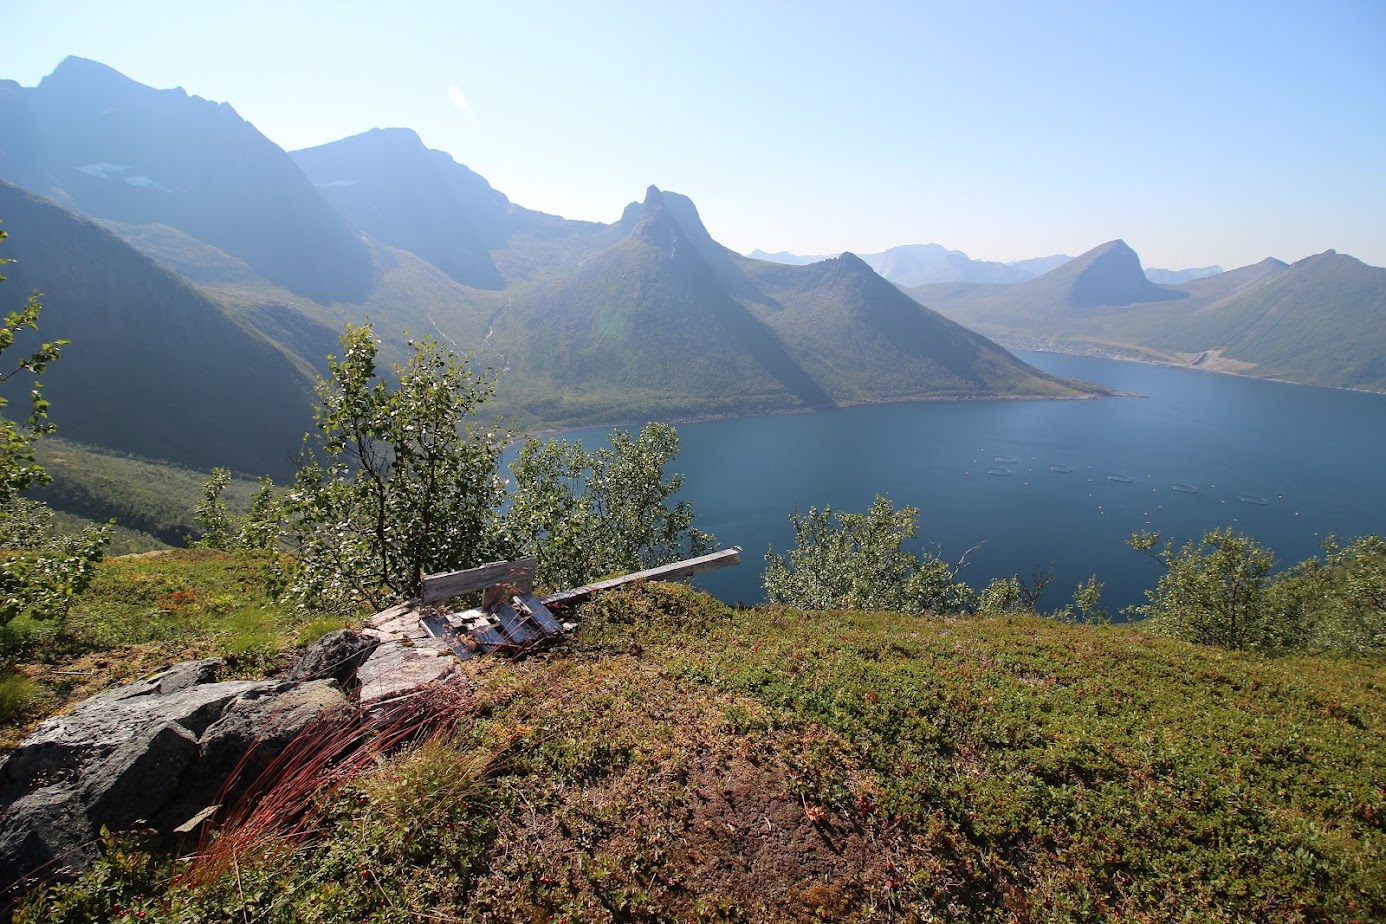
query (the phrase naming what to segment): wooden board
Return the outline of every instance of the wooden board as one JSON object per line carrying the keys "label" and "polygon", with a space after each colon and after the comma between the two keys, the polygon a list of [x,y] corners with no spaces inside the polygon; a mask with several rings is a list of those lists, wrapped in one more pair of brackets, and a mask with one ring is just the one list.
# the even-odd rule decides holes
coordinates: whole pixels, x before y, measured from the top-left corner
{"label": "wooden board", "polygon": [[573,603],[583,600],[597,592],[640,581],[657,580],[672,581],[691,577],[714,570],[740,564],[740,547],[733,548],[686,560],[552,594],[541,598],[541,602],[548,605]]}
{"label": "wooden board", "polygon": [[501,632],[516,646],[523,646],[542,637],[543,633],[527,616],[519,613],[507,603],[503,602],[496,607],[494,614],[500,625]]}
{"label": "wooden board", "polygon": [[452,626],[444,616],[431,614],[421,618],[421,623],[430,635],[441,640],[448,645],[461,660],[469,660],[477,651],[479,646],[463,632]]}
{"label": "wooden board", "polygon": [[531,594],[526,593],[518,596],[518,600],[522,609],[528,611],[530,617],[546,635],[555,635],[563,632],[563,626],[540,600]]}
{"label": "wooden board", "polygon": [[513,642],[497,628],[487,622],[470,629],[469,634],[474,641],[478,643],[482,651],[488,653],[497,649],[513,647]]}
{"label": "wooden board", "polygon": [[422,602],[426,604],[500,585],[514,585],[524,592],[532,590],[537,560],[531,556],[513,561],[496,562],[466,570],[428,575],[423,579]]}

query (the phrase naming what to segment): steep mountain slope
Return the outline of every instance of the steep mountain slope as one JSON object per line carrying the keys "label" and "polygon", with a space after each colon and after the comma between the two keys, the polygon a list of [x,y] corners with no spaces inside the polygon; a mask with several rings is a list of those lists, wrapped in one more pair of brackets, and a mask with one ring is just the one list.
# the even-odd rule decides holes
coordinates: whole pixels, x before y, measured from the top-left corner
{"label": "steep mountain slope", "polygon": [[380,241],[411,252],[431,262],[461,284],[490,289],[502,288],[504,281],[488,252],[506,243],[512,222],[512,208],[506,196],[492,189],[485,179],[459,164],[444,152],[428,149],[411,129],[377,129],[314,148],[295,151],[290,155],[321,192],[356,227]]}
{"label": "steep mountain slope", "polygon": [[95,62],[70,56],[34,89],[7,82],[0,86],[0,124],[5,125],[5,141],[0,147],[0,176],[91,217],[137,226],[166,225],[245,262],[260,276],[316,300],[360,300],[373,281],[369,250],[283,151],[237,115],[232,107],[189,96],[181,89],[155,91]]}
{"label": "steep mountain slope", "polygon": [[1179,289],[1155,285],[1145,277],[1137,255],[1124,241],[1114,240],[1093,249],[1032,280],[1012,286],[919,286],[908,290],[912,297],[957,321],[983,333],[1002,336],[1031,335],[1058,336],[1076,325],[1080,327],[1104,306],[1121,306],[1187,299],[1190,294]]}
{"label": "steep mountain slope", "polygon": [[1174,286],[1157,286],[1136,278],[1139,266],[1129,249],[1107,244],[1034,281],[1011,287],[925,286],[909,290],[913,297],[962,323],[1014,343],[1050,349],[1131,353],[1153,360],[1314,384],[1386,390],[1386,271],[1331,251],[1289,265],[1274,259]]}
{"label": "steep mountain slope", "polygon": [[648,415],[689,416],[831,406],[845,402],[943,396],[1019,394],[1071,396],[1090,392],[1037,372],[989,342],[924,309],[851,255],[801,268],[742,258],[713,241],[688,198],[651,187],[643,203],[628,208],[621,224],[629,233],[606,251],[586,259],[574,273],[537,286],[507,290],[507,303],[494,322],[492,346],[505,356],[510,371],[501,384],[500,398],[515,402],[524,416],[561,421],[605,413],[616,420]]}
{"label": "steep mountain slope", "polygon": [[94,223],[0,180],[0,216],[9,235],[2,254],[16,261],[5,266],[4,295],[11,300],[36,289],[43,293],[42,338],[72,340],[44,377],[45,396],[52,402],[52,418],[65,438],[204,468],[220,464],[249,472],[287,472],[290,458],[311,422],[310,379],[301,364],[230,316],[223,307]]}
{"label": "steep mountain slope", "polygon": [[1210,303],[1181,323],[1163,325],[1143,336],[1141,344],[1170,353],[1199,354],[1214,351],[1225,357],[1253,364],[1252,374],[1279,379],[1386,391],[1386,269],[1369,266],[1351,257],[1330,250],[1297,262],[1281,272],[1266,273],[1231,296]]}
{"label": "steep mountain slope", "polygon": [[746,272],[770,299],[756,310],[805,368],[809,369],[838,403],[931,396],[980,396],[1010,394],[1037,396],[1071,396],[1078,393],[1073,384],[1039,373],[987,339],[920,306],[851,253],[803,268],[778,267],[747,261]]}

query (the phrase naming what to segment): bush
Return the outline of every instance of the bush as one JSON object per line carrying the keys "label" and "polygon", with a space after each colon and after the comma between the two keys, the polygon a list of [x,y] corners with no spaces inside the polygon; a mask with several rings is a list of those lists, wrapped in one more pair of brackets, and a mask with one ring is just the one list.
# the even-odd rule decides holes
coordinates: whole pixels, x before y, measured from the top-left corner
{"label": "bush", "polygon": [[513,554],[538,556],[538,580],[552,586],[577,586],[608,575],[642,570],[708,553],[715,547],[714,537],[692,526],[693,509],[686,500],[670,506],[669,499],[682,487],[682,475],[664,476],[664,469],[678,451],[678,435],[671,425],[651,423],[634,439],[625,430],[611,433],[610,446],[591,452],[562,440],[527,439],[511,469],[515,484],[511,507],[504,518]]}
{"label": "bush", "polygon": [[[97,527],[69,536],[54,536],[52,514],[45,505],[22,497],[24,491],[48,483],[48,475],[34,459],[34,443],[55,429],[48,419],[48,403],[42,396],[41,377],[49,363],[56,360],[65,341],[42,342],[6,370],[0,366],[0,385],[21,374],[32,376],[28,418],[19,424],[0,414],[0,627],[23,613],[40,620],[65,616],[70,598],[89,584],[110,532],[109,526]],[[37,292],[29,297],[19,311],[9,312],[0,328],[0,355],[14,348],[17,336],[27,330],[37,332],[41,308]],[[0,397],[0,412],[7,408],[7,399]],[[0,230],[0,242],[7,236]]]}
{"label": "bush", "polygon": [[409,342],[411,355],[386,378],[376,369],[377,343],[369,326],[349,327],[342,337],[343,357],[329,359],[331,377],[319,381],[318,431],[288,492],[279,500],[266,482],[240,528],[228,522],[216,496],[225,476],[213,478],[203,505],[208,537],[235,547],[269,549],[280,543],[297,557],[285,579],[292,596],[305,608],[347,613],[365,605],[378,610],[396,602],[420,597],[423,576],[528,554],[537,555],[540,580],[558,584],[580,584],[612,572],[638,570],[710,551],[713,538],[692,527],[693,510],[687,502],[669,503],[682,484],[679,476],[664,477],[664,468],[677,451],[677,433],[668,425],[650,424],[636,439],[621,431],[611,434],[611,447],[591,452],[564,441],[527,441],[512,468],[516,489],[509,495],[498,462],[506,433],[477,423],[474,416],[495,388],[489,374],[473,374],[466,361],[427,338]]}
{"label": "bush", "polygon": [[972,590],[956,579],[967,557],[952,566],[930,553],[914,554],[901,546],[917,532],[918,508],[907,506],[896,511],[888,499],[878,496],[865,514],[835,512],[830,506],[810,509],[807,515],[791,514],[797,545],[784,557],[768,549],[763,583],[770,601],[805,609],[888,609],[915,612],[957,612],[967,607],[973,598]]}

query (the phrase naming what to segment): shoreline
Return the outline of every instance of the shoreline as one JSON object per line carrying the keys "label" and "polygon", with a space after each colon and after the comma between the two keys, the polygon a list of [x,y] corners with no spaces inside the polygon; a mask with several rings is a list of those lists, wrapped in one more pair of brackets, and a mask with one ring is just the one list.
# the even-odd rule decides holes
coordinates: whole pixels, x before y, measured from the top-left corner
{"label": "shoreline", "polygon": [[[996,341],[1012,353],[1019,351],[1127,362],[1238,377],[1256,381],[1304,387],[1317,388],[1386,397],[1386,392],[1365,388],[1296,381],[1253,374],[1249,372],[1183,362],[1177,362],[1146,356],[1130,355],[1136,348],[1115,346],[1108,348],[1096,343],[1084,341],[1048,341],[1043,345],[1003,339]],[[1063,348],[1063,343],[1072,343],[1074,348],[1068,349]]]}
{"label": "shoreline", "polygon": [[651,423],[666,423],[674,426],[719,421],[763,417],[826,413],[858,407],[934,402],[997,401],[1081,401],[1111,398],[1144,398],[1149,396],[1110,390],[1106,393],[1062,395],[996,395],[982,394],[960,395],[933,395],[901,398],[859,399],[826,406],[789,408],[741,413],[733,412],[662,419],[652,418],[611,422],[579,423],[558,427],[546,427],[525,433],[506,441],[502,448],[508,449],[530,438],[547,439],[577,430],[639,428]]}

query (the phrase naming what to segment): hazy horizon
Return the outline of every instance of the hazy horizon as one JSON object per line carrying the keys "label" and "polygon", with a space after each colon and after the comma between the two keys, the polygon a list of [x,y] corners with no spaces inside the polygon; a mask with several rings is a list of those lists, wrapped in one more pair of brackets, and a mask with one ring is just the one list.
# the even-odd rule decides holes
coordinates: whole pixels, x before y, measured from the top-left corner
{"label": "hazy horizon", "polygon": [[1306,10],[1281,4],[1000,5],[979,9],[885,3],[850,16],[828,4],[738,6],[719,2],[693,11],[630,4],[477,6],[241,3],[231,8],[149,2],[131,10],[86,2],[54,4],[20,0],[7,11],[1,77],[32,87],[69,54],[98,60],[145,84],[226,102],[286,151],[317,145],[379,127],[404,126],[483,176],[519,205],[572,218],[610,222],[651,183],[692,197],[714,238],[740,252],[871,253],[906,244],[936,242],[980,260],[1013,261],[1059,253],[1079,254],[1115,237],[1128,241],[1148,267],[1241,266],[1272,256],[1290,262],[1332,248],[1377,266],[1386,265],[1386,229],[1378,219],[1386,200],[1386,6],[1341,1]]}

